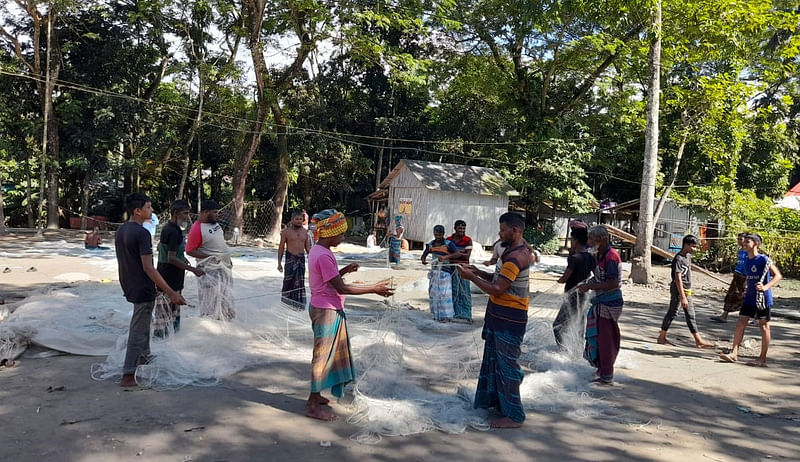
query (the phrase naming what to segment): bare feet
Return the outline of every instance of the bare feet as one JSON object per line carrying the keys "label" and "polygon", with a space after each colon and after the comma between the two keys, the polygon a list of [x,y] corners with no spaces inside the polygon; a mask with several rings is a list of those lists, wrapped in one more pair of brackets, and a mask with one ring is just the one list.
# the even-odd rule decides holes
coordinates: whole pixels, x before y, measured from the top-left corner
{"label": "bare feet", "polygon": [[696,348],[701,349],[710,348],[714,348],[716,345],[712,343],[708,343],[703,341],[704,342],[696,342]]}
{"label": "bare feet", "polygon": [[675,346],[675,344],[670,341],[665,338],[667,337],[658,337],[657,342],[659,344],[664,345]]}
{"label": "bare feet", "polygon": [[507,417],[500,418],[496,418],[490,419],[490,427],[493,428],[503,429],[510,428],[519,428],[522,426],[522,422],[516,422]]}
{"label": "bare feet", "polygon": [[138,386],[138,385],[135,379],[135,375],[133,374],[125,374],[122,378],[120,385],[122,387],[129,388]]}
{"label": "bare feet", "polygon": [[309,406],[307,410],[306,416],[312,418],[324,421],[334,421],[338,419],[336,415],[330,412],[323,410],[318,407],[313,407],[313,408]]}
{"label": "bare feet", "polygon": [[[327,398],[320,396],[319,396],[317,401],[319,405],[328,405],[330,402],[331,401]],[[307,406],[311,406],[311,400],[309,397],[309,399],[307,402]]]}

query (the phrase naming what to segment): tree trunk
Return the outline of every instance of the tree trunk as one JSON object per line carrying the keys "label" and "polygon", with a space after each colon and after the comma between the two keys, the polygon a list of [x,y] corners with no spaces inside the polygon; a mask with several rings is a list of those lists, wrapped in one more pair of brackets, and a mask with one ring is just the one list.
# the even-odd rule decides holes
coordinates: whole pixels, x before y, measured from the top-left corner
{"label": "tree trunk", "polygon": [[26,208],[27,220],[28,228],[34,228],[35,224],[35,219],[33,210],[32,197],[31,193],[32,189],[32,182],[30,168],[30,150],[26,150],[27,154],[25,162],[26,186],[25,195],[26,193]]}
{"label": "tree trunk", "polygon": [[675,164],[672,170],[669,183],[660,197],[655,209],[653,221],[657,223],[661,215],[666,198],[668,198],[670,193],[674,186],[685,147],[686,141],[688,137],[688,129],[682,135],[677,152]]}
{"label": "tree trunk", "polygon": [[251,126],[250,140],[246,147],[245,152],[239,156],[236,163],[237,167],[234,176],[233,184],[234,220],[235,226],[242,230],[244,204],[246,189],[246,181],[250,164],[258,149],[266,114],[262,106],[259,103],[256,121]]}
{"label": "tree trunk", "polygon": [[300,41],[297,53],[292,63],[277,73],[268,67],[263,52],[262,29],[266,4],[266,0],[242,0],[242,17],[247,26],[248,36],[248,47],[251,53],[256,85],[256,103],[258,110],[257,118],[251,129],[250,139],[237,162],[237,170],[234,176],[234,198],[235,224],[241,228],[247,173],[250,163],[258,148],[267,110],[271,109],[276,118],[279,154],[280,158],[279,172],[274,199],[275,209],[268,238],[276,241],[280,230],[281,215],[288,188],[288,144],[285,118],[279,104],[280,96],[290,89],[295,79],[303,70],[303,64],[316,45],[308,26],[316,22],[306,16],[305,10],[290,2],[288,6],[292,17],[292,23],[294,31]]}
{"label": "tree trunk", "polygon": [[2,183],[2,175],[0,175],[0,235],[4,235],[7,231],[5,223],[4,206],[3,196]]}
{"label": "tree trunk", "polygon": [[652,284],[654,280],[651,265],[651,247],[653,242],[654,224],[653,210],[656,178],[658,167],[659,112],[660,94],[661,23],[661,0],[656,0],[652,17],[652,39],[649,56],[650,80],[648,95],[644,161],[640,198],[639,225],[631,272],[631,276],[634,282],[640,284]]}
{"label": "tree trunk", "polygon": [[58,203],[59,195],[59,132],[58,122],[55,117],[52,99],[54,88],[59,75],[61,62],[59,41],[57,35],[53,31],[53,23],[56,19],[56,11],[51,8],[48,15],[47,58],[47,65],[46,69],[47,77],[45,87],[44,110],[48,115],[47,122],[48,126],[47,139],[51,166],[48,172],[47,229],[59,229],[59,207]]}
{"label": "tree trunk", "polygon": [[383,145],[385,141],[382,139],[380,148],[378,148],[377,163],[375,174],[375,184],[376,184],[375,188],[377,192],[377,190],[381,182],[383,161],[384,149]]}
{"label": "tree trunk", "polygon": [[[198,139],[197,148],[197,159],[196,161],[197,175],[196,179],[197,183],[197,212],[199,215],[202,200],[203,196],[202,168],[201,155],[201,147]],[[214,197],[212,190],[212,197]]]}
{"label": "tree trunk", "polygon": [[311,178],[306,175],[303,179],[304,192],[303,199],[303,204],[304,208],[307,212],[311,210],[311,202],[313,197],[313,193],[312,188],[313,187]]}
{"label": "tree trunk", "polygon": [[135,184],[135,168],[134,164],[135,152],[135,146],[133,140],[136,135],[132,132],[128,133],[129,141],[125,144],[125,148],[123,152],[123,166],[124,172],[123,189],[124,197],[136,191]]}
{"label": "tree trunk", "polygon": [[265,5],[263,1],[250,1],[242,1],[242,18],[247,24],[249,36],[248,41],[254,72],[256,87],[256,106],[257,110],[256,119],[251,126],[249,139],[243,146],[243,151],[236,160],[236,169],[234,173],[233,188],[234,226],[242,230],[244,203],[249,166],[258,149],[267,111],[267,105],[265,99],[265,81],[270,77],[263,53],[261,37],[261,28],[263,20]]}
{"label": "tree trunk", "polygon": [[51,120],[47,123],[51,126],[48,131],[49,148],[50,154],[49,159],[51,166],[48,173],[47,221],[47,229],[58,229],[60,216],[58,199],[59,201],[59,147],[58,126],[57,122],[53,121],[52,102],[50,105]]}
{"label": "tree trunk", "polygon": [[289,175],[288,177],[289,165],[288,138],[287,134],[286,119],[282,110],[278,102],[273,102],[271,107],[276,126],[277,138],[277,143],[279,158],[279,169],[275,193],[273,197],[274,209],[268,228],[267,241],[275,242],[279,242],[280,236],[282,217],[284,207],[288,191]]}
{"label": "tree trunk", "polygon": [[82,217],[81,222],[81,229],[86,231],[89,212],[88,208],[89,206],[89,185],[91,178],[91,172],[88,168],[84,176],[82,195],[81,208],[80,208]]}
{"label": "tree trunk", "polygon": [[184,146],[183,153],[183,157],[182,176],[179,185],[177,199],[184,199],[184,190],[188,176],[190,164],[190,150],[194,139],[201,122],[203,112],[204,96],[203,71],[198,70],[199,85],[198,96],[198,105],[197,114],[191,125],[189,136]]}

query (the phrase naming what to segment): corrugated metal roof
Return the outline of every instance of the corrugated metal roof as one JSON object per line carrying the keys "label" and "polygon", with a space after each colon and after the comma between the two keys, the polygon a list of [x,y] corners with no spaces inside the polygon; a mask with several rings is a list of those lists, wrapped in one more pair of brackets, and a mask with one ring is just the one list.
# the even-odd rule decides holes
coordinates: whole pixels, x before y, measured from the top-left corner
{"label": "corrugated metal roof", "polygon": [[389,184],[400,172],[404,164],[409,170],[427,189],[445,191],[454,191],[467,192],[482,195],[494,195],[519,196],[519,194],[495,169],[484,167],[442,163],[403,159],[395,167],[381,184],[378,189],[388,188]]}

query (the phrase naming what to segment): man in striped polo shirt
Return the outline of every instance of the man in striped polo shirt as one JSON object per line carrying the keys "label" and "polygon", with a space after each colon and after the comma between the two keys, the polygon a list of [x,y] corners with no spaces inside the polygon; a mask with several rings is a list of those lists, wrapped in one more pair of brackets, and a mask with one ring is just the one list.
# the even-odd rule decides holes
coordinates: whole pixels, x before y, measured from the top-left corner
{"label": "man in striped polo shirt", "polygon": [[490,296],[487,306],[482,336],[485,341],[484,352],[474,404],[475,408],[496,408],[502,416],[491,419],[490,424],[493,428],[519,428],[525,418],[519,390],[523,377],[523,372],[517,361],[521,353],[521,346],[526,329],[529,294],[529,269],[531,256],[522,237],[525,226],[523,216],[509,211],[501,216],[499,236],[506,248],[501,257],[501,263],[493,274],[482,271],[472,266],[460,265],[457,269],[462,278],[473,282]]}

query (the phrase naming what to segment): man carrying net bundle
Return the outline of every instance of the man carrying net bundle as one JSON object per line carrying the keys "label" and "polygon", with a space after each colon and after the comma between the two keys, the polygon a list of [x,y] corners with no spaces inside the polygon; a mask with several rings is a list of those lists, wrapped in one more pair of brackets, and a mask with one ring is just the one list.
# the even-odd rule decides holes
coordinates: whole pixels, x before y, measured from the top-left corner
{"label": "man carrying net bundle", "polygon": [[[452,293],[454,309],[455,314],[454,318],[464,320],[472,324],[472,304],[470,286],[469,281],[464,280],[459,276],[458,272],[454,272],[452,279]],[[473,247],[472,239],[465,234],[466,230],[466,222],[462,220],[457,220],[454,224],[454,233],[446,239],[450,241],[456,246],[458,252],[449,257],[450,262],[469,264],[470,257]]]}
{"label": "man carrying net bundle", "polygon": [[150,334],[151,320],[156,298],[156,285],[164,292],[172,304],[181,305],[186,303],[182,296],[170,287],[153,265],[151,235],[141,224],[150,217],[152,210],[150,199],[142,193],[133,193],[125,198],[125,208],[130,219],[120,227],[115,236],[115,246],[118,264],[120,285],[127,300],[134,305],[128,336],[121,387],[137,387],[135,376],[137,367],[147,363],[150,358]]}
{"label": "man carrying net bundle", "polygon": [[512,211],[501,215],[499,237],[507,246],[501,257],[502,265],[492,274],[482,271],[470,265],[461,265],[456,268],[463,279],[474,282],[478,287],[489,295],[482,336],[485,341],[484,351],[474,404],[474,408],[496,408],[502,416],[491,419],[490,424],[493,428],[519,428],[526,418],[519,390],[524,375],[518,363],[527,323],[529,295],[529,270],[531,255],[522,238],[525,226],[524,217]]}
{"label": "man carrying net bundle", "polygon": [[196,267],[205,274],[198,281],[198,300],[201,316],[208,316],[217,319],[231,320],[235,317],[232,288],[233,288],[232,265],[229,249],[225,241],[223,229],[217,221],[219,206],[214,200],[202,201],[200,218],[192,227],[189,233],[186,248],[187,254],[198,259]]}
{"label": "man carrying net bundle", "polygon": [[[295,210],[292,214],[290,223],[282,230],[278,253],[278,271],[284,273],[284,277],[281,294],[281,301],[294,308],[300,310],[305,309],[306,302],[305,283],[305,256],[310,249],[310,241],[306,230],[303,226],[303,213]],[[286,256],[286,266],[284,272],[283,261],[284,252]]]}
{"label": "man carrying net bundle", "polygon": [[311,290],[311,299],[309,311],[314,335],[314,341],[311,374],[311,392],[307,402],[307,417],[328,421],[336,420],[337,416],[321,408],[329,403],[328,399],[321,396],[323,390],[329,388],[334,396],[341,397],[346,384],[355,380],[355,375],[346,324],[346,319],[343,309],[346,294],[358,295],[374,293],[386,297],[390,296],[394,293],[386,281],[366,286],[355,286],[344,282],[341,276],[358,270],[359,266],[355,263],[348,265],[340,270],[331,249],[344,242],[344,234],[348,228],[345,215],[331,208],[313,215],[312,220],[319,235],[318,243],[309,251],[309,283]]}
{"label": "man carrying net bundle", "polygon": [[618,321],[623,310],[624,301],[621,289],[622,279],[621,260],[616,250],[611,247],[608,231],[602,226],[594,226],[588,229],[588,242],[595,253],[596,266],[593,270],[594,278],[577,286],[580,292],[594,291],[594,296],[591,300],[591,307],[587,313],[585,335],[586,340],[584,358],[593,366],[597,368],[597,378],[592,382],[602,386],[613,385],[614,364],[620,349],[620,331]]}
{"label": "man carrying net bundle", "polygon": [[451,276],[454,271],[454,266],[447,264],[449,257],[456,254],[458,250],[452,242],[444,238],[445,228],[441,224],[433,227],[434,239],[427,244],[421,258],[421,264],[428,265],[427,256],[433,255],[432,267],[428,275],[430,307],[435,321],[445,322],[451,320],[454,315]]}
{"label": "man carrying net bundle", "polygon": [[[190,208],[187,202],[182,200],[178,200],[172,203],[170,220],[162,230],[158,247],[158,271],[173,290],[181,294],[184,286],[185,272],[189,271],[199,277],[205,274],[200,270],[191,266],[185,256],[185,238],[183,232],[189,225],[189,214]],[[166,337],[171,330],[176,333],[180,330],[180,306],[171,304],[163,296],[159,296],[156,301],[155,318],[153,325],[153,334],[157,337]]]}
{"label": "man carrying net bundle", "polygon": [[587,251],[588,231],[586,227],[576,227],[571,230],[571,243],[570,254],[567,260],[567,268],[557,282],[565,284],[563,302],[553,323],[553,331],[556,344],[563,349],[565,345],[564,335],[573,324],[575,320],[580,320],[583,296],[575,289],[577,285],[590,277],[595,266],[595,258]]}

